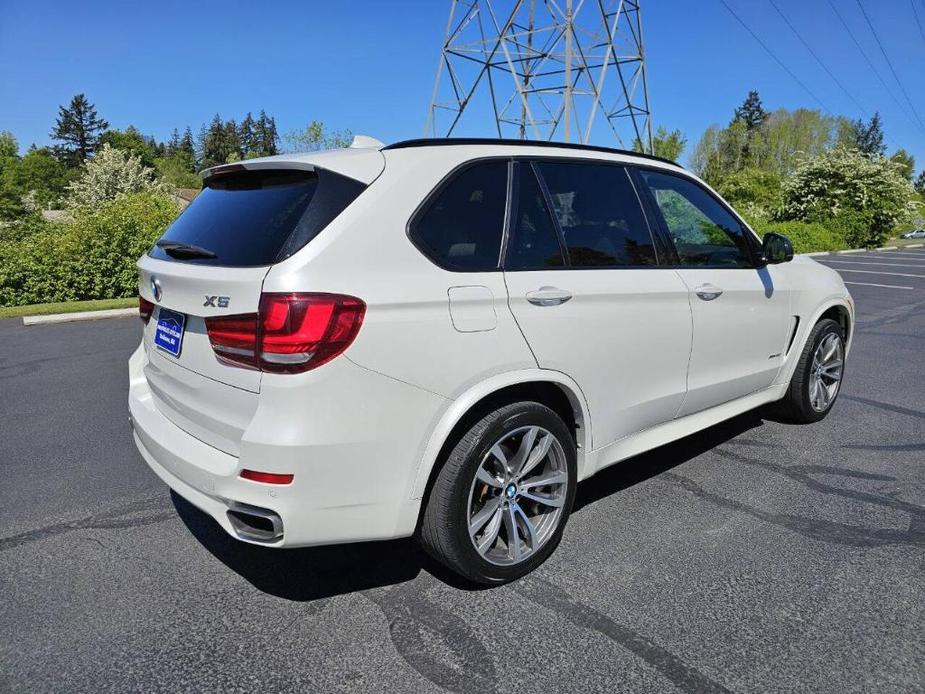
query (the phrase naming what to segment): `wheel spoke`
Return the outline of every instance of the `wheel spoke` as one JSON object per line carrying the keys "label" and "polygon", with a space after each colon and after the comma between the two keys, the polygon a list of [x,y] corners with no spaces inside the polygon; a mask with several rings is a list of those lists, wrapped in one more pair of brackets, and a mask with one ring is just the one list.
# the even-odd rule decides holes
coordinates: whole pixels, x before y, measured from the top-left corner
{"label": "wheel spoke", "polygon": [[508,462],[507,457],[499,442],[493,446],[489,453],[492,455],[501,463],[505,470],[509,469],[508,468]]}
{"label": "wheel spoke", "polygon": [[480,553],[484,554],[491,549],[498,537],[502,526],[503,514],[503,509],[499,503],[485,528],[485,532],[477,544],[477,548]]}
{"label": "wheel spoke", "polygon": [[540,486],[562,484],[567,481],[567,476],[565,472],[560,470],[556,470],[538,477],[535,477],[521,482],[519,486],[523,489],[529,489]]}
{"label": "wheel spoke", "polygon": [[539,427],[530,427],[523,435],[517,452],[508,464],[508,472],[512,477],[517,478],[526,462],[536,440],[539,431]]}
{"label": "wheel spoke", "polygon": [[832,333],[823,344],[825,345],[825,349],[822,358],[823,363],[829,360],[835,352],[838,346],[838,338]]}
{"label": "wheel spoke", "polygon": [[522,491],[520,496],[522,498],[537,502],[550,507],[559,508],[563,506],[564,502],[564,494],[559,493],[557,496],[548,496],[532,492]]}
{"label": "wheel spoke", "polygon": [[546,458],[552,443],[552,435],[546,434],[538,441],[533,449],[528,456],[526,461],[520,469],[517,475],[517,480],[521,479],[536,467],[542,460]]}
{"label": "wheel spoke", "polygon": [[503,486],[503,482],[486,470],[484,465],[479,467],[476,476],[479,480],[488,485],[495,488],[500,488]]}
{"label": "wheel spoke", "polygon": [[532,551],[537,547],[537,535],[536,530],[524,511],[516,502],[511,504],[512,513],[515,520],[519,516],[522,522],[523,528],[525,532],[525,540],[528,548]]}
{"label": "wheel spoke", "polygon": [[521,541],[519,536],[515,514],[512,506],[508,506],[503,512],[503,517],[509,554],[510,558],[515,562],[521,561],[523,555],[521,546],[520,545]]}
{"label": "wheel spoke", "polygon": [[501,501],[500,497],[495,497],[486,502],[482,508],[469,520],[469,530],[470,536],[474,537],[485,525],[496,511],[500,509],[501,505]]}

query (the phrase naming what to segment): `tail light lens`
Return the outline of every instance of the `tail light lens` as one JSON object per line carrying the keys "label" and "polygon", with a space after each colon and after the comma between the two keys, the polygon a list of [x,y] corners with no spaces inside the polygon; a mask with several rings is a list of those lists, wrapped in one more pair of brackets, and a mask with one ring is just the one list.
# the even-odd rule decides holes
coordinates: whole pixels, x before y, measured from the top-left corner
{"label": "tail light lens", "polygon": [[148,324],[154,308],[154,304],[140,296],[139,297],[139,317],[144,324]]}
{"label": "tail light lens", "polygon": [[362,324],[366,306],[362,300],[351,296],[317,293],[264,293],[261,297],[258,314],[253,314],[207,318],[205,323],[214,351],[222,360],[232,364],[275,373],[295,373],[307,371],[326,363],[345,351],[355,338]]}

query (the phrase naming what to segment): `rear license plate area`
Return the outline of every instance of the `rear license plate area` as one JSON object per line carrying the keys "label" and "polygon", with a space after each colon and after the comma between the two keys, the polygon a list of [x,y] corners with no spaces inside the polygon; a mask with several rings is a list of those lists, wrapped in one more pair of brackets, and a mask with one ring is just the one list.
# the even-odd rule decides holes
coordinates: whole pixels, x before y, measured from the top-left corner
{"label": "rear license plate area", "polygon": [[186,315],[164,308],[159,309],[157,324],[155,328],[154,343],[156,347],[176,357],[180,356],[185,325]]}

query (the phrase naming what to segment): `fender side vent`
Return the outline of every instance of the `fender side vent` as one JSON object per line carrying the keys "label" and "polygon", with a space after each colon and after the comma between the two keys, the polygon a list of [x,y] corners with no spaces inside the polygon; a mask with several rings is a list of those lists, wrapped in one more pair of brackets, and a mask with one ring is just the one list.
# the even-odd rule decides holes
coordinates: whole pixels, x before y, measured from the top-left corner
{"label": "fender side vent", "polygon": [[792,346],[796,336],[798,328],[800,324],[800,316],[793,316],[794,322],[793,326],[787,346],[785,351],[785,355],[789,355]]}

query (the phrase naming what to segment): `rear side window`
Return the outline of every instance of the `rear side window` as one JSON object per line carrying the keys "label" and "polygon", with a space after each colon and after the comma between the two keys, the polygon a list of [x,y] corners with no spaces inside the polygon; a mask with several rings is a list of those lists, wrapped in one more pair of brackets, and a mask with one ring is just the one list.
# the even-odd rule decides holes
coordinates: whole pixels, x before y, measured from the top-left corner
{"label": "rear side window", "polygon": [[[235,267],[269,265],[289,257],[309,242],[349,205],[367,187],[358,181],[327,171],[310,172],[286,170],[238,172],[217,176],[202,190],[166,231],[159,242],[169,241],[194,246],[212,253],[215,257],[180,257],[184,262]],[[171,260],[179,259],[156,245],[150,253],[152,257]]]}
{"label": "rear side window", "polygon": [[505,270],[520,270],[541,269],[564,266],[564,262],[558,236],[544,197],[531,165],[527,163],[517,163],[518,180],[517,191],[512,211],[511,237],[508,242],[505,259]]}
{"label": "rear side window", "polygon": [[749,245],[742,226],[728,210],[714,197],[698,184],[684,177],[643,169],[640,174],[652,193],[668,231],[677,250],[680,263],[685,266],[746,268],[751,267]]}
{"label": "rear side window", "polygon": [[497,269],[504,224],[507,190],[507,161],[496,160],[478,163],[463,169],[442,186],[413,221],[409,233],[410,237],[420,250],[439,266],[452,270],[473,272]]}
{"label": "rear side window", "polygon": [[548,189],[556,217],[561,228],[572,267],[611,267],[656,265],[657,259],[651,235],[634,188],[625,169],[619,166],[587,163],[542,161],[537,164]]}

